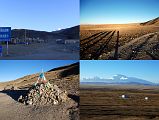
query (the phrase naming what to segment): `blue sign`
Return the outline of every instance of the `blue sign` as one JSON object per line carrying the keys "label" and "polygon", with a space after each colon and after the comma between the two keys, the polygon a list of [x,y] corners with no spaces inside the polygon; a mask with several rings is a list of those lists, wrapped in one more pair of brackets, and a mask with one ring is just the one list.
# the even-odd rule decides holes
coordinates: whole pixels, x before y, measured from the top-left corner
{"label": "blue sign", "polygon": [[0,41],[10,41],[11,39],[11,27],[0,27]]}

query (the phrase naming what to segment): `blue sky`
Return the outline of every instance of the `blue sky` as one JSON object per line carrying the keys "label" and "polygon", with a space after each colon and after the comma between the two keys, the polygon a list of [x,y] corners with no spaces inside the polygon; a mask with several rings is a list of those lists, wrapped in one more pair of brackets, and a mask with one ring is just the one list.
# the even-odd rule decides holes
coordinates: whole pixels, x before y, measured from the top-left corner
{"label": "blue sky", "polygon": [[46,31],[51,31],[56,30],[60,28],[66,28],[71,27],[77,25],[79,25],[79,0],[0,0],[0,25],[1,27],[6,26],[10,26],[13,28],[24,28],[37,30]]}
{"label": "blue sky", "polygon": [[55,68],[66,65],[78,62],[79,61],[73,60],[0,60],[0,82],[8,81],[17,79],[18,78],[22,77],[26,75],[37,73],[41,72],[43,68],[44,72],[49,70]]}
{"label": "blue sky", "polygon": [[80,79],[87,78],[91,78],[97,76],[103,78],[109,78],[113,76],[113,75],[120,74],[125,75],[129,77],[135,77],[147,80],[152,82],[159,83],[159,74],[158,69],[159,65],[159,61],[144,60],[128,61],[123,61],[125,60],[119,61],[112,61],[106,60],[108,61],[103,60],[93,61],[82,60],[81,62],[80,60]]}
{"label": "blue sky", "polygon": [[80,0],[80,23],[83,24],[110,24],[127,23],[146,22],[146,21],[159,17],[159,0]]}

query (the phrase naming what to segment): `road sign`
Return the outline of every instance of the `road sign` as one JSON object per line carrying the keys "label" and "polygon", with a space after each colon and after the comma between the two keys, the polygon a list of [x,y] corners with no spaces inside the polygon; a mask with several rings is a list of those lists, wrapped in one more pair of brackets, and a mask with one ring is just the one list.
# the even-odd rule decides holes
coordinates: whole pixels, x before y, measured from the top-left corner
{"label": "road sign", "polygon": [[0,27],[0,41],[10,41],[11,39],[11,27]]}
{"label": "road sign", "polygon": [[7,57],[9,55],[8,50],[8,41],[11,41],[11,27],[0,27],[0,41],[7,41]]}

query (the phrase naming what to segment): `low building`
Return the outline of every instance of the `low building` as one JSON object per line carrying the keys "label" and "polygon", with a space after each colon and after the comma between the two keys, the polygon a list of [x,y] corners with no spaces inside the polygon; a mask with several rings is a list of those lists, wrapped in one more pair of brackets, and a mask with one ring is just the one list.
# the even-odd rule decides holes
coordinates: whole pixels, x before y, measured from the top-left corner
{"label": "low building", "polygon": [[69,40],[65,40],[65,44],[75,44],[80,42],[77,40],[71,39],[67,39]]}
{"label": "low building", "polygon": [[59,44],[65,44],[65,40],[63,39],[56,39],[56,43]]}
{"label": "low building", "polygon": [[79,41],[74,39],[56,39],[56,43],[59,44],[74,44],[79,43]]}

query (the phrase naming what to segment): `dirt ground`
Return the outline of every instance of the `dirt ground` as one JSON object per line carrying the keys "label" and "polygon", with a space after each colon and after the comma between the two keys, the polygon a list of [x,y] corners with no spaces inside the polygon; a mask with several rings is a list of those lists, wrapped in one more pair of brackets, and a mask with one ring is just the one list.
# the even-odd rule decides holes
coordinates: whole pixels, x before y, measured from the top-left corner
{"label": "dirt ground", "polygon": [[[27,93],[29,88],[37,81],[39,74],[35,74],[24,76],[21,78],[12,81],[0,83],[0,120],[23,120],[21,119],[28,120],[79,120],[79,63],[76,63],[71,65],[60,67],[62,68],[56,68],[51,70],[47,72],[45,72],[45,76],[46,78],[51,84],[56,85],[62,90],[66,90],[70,99],[64,103],[60,103],[59,105],[43,105],[39,106],[25,105],[19,102],[18,101],[19,96]],[[14,90],[10,90],[12,86],[14,86]]]}
{"label": "dirt ground", "polygon": [[16,101],[6,94],[2,92],[0,92],[0,111],[1,109],[0,115],[0,119],[3,120],[37,120],[68,120],[72,119],[73,116],[71,112],[72,107],[75,106],[75,102],[71,101],[68,101],[68,103],[63,104],[55,106],[42,106],[38,107],[30,106],[23,105],[23,104]]}
{"label": "dirt ground", "polygon": [[129,60],[138,59],[136,60],[145,59],[159,59],[159,53],[158,55],[159,49],[159,36],[158,32],[159,30],[159,26],[152,25],[148,25],[144,26],[137,24],[109,24],[105,25],[81,25],[80,30],[80,49],[81,59],[118,59]]}
{"label": "dirt ground", "polygon": [[54,60],[58,59],[65,60],[70,59],[74,60],[79,59],[79,55],[78,44],[70,45],[61,44],[57,44],[54,42],[50,42],[48,43],[35,43],[28,45],[21,44],[13,45],[10,44],[9,47],[9,56],[6,55],[6,45],[3,45],[3,57],[0,57],[0,59],[7,59],[5,60],[13,59],[11,60],[17,59],[22,60],[33,59],[44,60],[49,59],[47,60],[56,59]]}
{"label": "dirt ground", "polygon": [[[158,87],[142,86],[129,86],[124,87],[120,86],[97,86],[99,87],[94,86],[90,86],[88,85],[83,87],[81,84],[80,95],[80,116],[81,120],[158,120],[159,118],[159,94],[158,90],[159,91]],[[124,94],[128,96],[128,98],[124,99],[120,98],[122,97],[120,96]],[[146,97],[150,98],[147,100],[143,99]]]}

